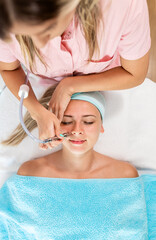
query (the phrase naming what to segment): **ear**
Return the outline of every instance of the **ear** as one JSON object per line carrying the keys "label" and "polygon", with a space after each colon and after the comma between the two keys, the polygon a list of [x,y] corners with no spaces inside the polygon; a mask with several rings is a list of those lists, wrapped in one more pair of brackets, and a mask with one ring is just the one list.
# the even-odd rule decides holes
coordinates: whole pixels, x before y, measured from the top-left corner
{"label": "ear", "polygon": [[99,132],[104,133],[104,128],[102,124],[101,127],[101,131]]}

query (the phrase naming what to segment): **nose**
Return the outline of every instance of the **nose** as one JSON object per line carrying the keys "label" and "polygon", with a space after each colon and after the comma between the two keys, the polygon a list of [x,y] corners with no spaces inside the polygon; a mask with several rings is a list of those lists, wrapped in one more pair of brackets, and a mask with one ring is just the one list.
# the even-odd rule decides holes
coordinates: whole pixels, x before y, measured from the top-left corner
{"label": "nose", "polygon": [[75,136],[81,135],[84,133],[81,131],[72,131],[72,133],[71,131],[72,135],[77,135]]}
{"label": "nose", "polygon": [[75,124],[71,132],[73,135],[80,135],[84,134],[84,132],[82,128],[81,124]]}

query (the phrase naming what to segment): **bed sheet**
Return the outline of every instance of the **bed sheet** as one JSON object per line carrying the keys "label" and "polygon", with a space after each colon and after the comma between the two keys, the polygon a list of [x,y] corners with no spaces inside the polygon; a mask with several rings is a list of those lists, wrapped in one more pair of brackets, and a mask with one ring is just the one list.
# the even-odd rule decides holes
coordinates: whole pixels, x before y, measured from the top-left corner
{"label": "bed sheet", "polygon": [[[156,131],[156,84],[151,80],[146,78],[144,82],[139,86],[131,89],[116,91],[107,91],[103,92],[106,100],[106,110],[104,124],[104,134],[101,134],[94,150],[117,159],[127,161],[136,166],[140,173],[145,173],[147,172],[156,173],[156,149],[155,145]],[[25,161],[45,155],[57,150],[61,148],[59,147],[53,150],[44,151],[39,148],[37,143],[32,141],[28,136],[18,147],[8,147],[0,145],[0,185],[2,185],[7,178],[13,174],[16,173],[20,165]],[[1,112],[0,117],[0,141],[5,139],[19,123],[19,118],[18,114],[19,108],[19,102],[10,92],[7,88],[0,94],[0,108]],[[39,79],[32,75],[31,76],[30,81],[38,99],[49,86],[49,82],[42,84],[38,89]],[[38,137],[38,131],[36,128],[32,133]]]}

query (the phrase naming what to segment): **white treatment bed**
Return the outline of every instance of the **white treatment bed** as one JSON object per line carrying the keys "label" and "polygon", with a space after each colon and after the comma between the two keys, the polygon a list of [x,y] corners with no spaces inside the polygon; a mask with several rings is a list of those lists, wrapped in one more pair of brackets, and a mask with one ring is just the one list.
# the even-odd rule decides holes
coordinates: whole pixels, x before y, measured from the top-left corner
{"label": "white treatment bed", "polygon": [[[100,137],[95,149],[99,152],[118,159],[130,162],[137,167],[140,174],[145,173],[156,173],[156,148],[155,144],[156,134],[156,84],[150,80],[146,78],[143,84],[132,89],[117,91],[111,91],[103,92],[106,100],[106,111],[104,125],[105,132]],[[28,137],[17,147],[8,147],[0,145],[0,187],[7,178],[17,171],[20,165],[25,161],[41,156],[45,155],[60,148],[60,147],[54,150],[50,150],[44,151],[38,148],[38,144],[34,142]],[[18,114],[19,108],[19,102],[10,92],[6,87],[5,89],[0,95],[0,108],[1,112],[0,117],[0,141],[6,139],[19,122],[19,118]],[[46,84],[38,88],[38,79],[32,75],[30,80],[37,97],[41,96],[45,89],[51,85]],[[0,79],[0,89],[4,88],[4,83],[2,79]],[[36,128],[33,132],[38,137],[38,132]]]}

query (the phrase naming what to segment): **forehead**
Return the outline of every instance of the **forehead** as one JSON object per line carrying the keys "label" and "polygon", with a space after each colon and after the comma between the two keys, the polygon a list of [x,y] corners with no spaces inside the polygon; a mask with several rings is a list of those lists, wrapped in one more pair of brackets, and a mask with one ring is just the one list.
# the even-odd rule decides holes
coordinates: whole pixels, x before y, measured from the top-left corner
{"label": "forehead", "polygon": [[91,115],[100,116],[100,114],[98,110],[94,105],[89,102],[81,100],[71,100],[69,103],[65,112],[65,116],[66,114],[69,115]]}

